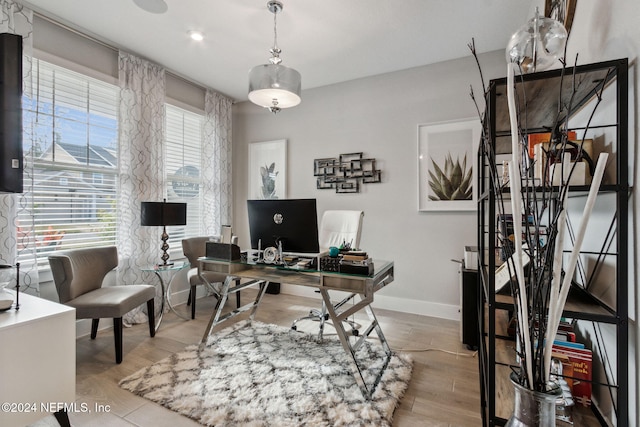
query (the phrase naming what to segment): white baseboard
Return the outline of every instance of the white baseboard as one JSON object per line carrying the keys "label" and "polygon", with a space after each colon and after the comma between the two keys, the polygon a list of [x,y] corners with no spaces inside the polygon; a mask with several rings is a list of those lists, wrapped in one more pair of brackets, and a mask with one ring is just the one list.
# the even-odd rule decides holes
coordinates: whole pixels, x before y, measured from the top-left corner
{"label": "white baseboard", "polygon": [[[459,305],[452,305],[437,303],[426,301],[401,298],[376,294],[373,304],[374,308],[421,315],[459,321],[461,318],[460,311]],[[318,299],[320,301],[321,297],[313,288],[300,286],[281,284],[281,292],[287,294]]]}

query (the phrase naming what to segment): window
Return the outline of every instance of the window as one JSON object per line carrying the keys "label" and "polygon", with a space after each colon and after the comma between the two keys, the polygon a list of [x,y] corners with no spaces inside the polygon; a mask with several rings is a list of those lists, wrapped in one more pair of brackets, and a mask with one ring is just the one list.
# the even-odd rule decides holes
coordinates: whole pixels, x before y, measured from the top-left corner
{"label": "window", "polygon": [[[18,239],[24,238],[19,231],[30,229],[32,220],[35,233],[28,238],[35,241],[39,267],[48,267],[47,255],[55,250],[76,248],[88,246],[116,244],[116,185],[118,158],[117,148],[118,132],[117,123],[118,87],[39,60],[34,59],[32,98],[24,97],[23,102],[25,169],[25,190],[33,183],[33,191],[24,195],[28,205],[19,207],[18,218]],[[28,257],[19,250],[18,259]]]}
{"label": "window", "polygon": [[201,157],[203,116],[168,104],[166,104],[166,158],[165,167],[167,191],[167,201],[187,203],[187,226],[173,226],[168,230],[170,246],[175,249],[181,248],[181,240],[186,237],[192,237],[202,235],[203,231],[202,220],[202,205],[203,201],[202,190]]}

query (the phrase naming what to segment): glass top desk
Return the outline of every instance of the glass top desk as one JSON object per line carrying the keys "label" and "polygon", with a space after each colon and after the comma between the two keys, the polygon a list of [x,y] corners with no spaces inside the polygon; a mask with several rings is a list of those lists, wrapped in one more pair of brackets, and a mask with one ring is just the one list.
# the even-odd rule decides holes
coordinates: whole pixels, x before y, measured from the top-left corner
{"label": "glass top desk", "polygon": [[[391,357],[391,351],[371,306],[375,293],[393,281],[394,277],[394,262],[388,261],[374,260],[374,272],[370,276],[304,269],[271,264],[260,264],[249,261],[231,261],[204,257],[198,259],[200,271],[213,271],[227,275],[221,290],[221,297],[205,331],[202,341],[204,344],[214,328],[242,312],[249,311],[249,323],[254,319],[256,311],[270,282],[312,287],[319,290],[328,315],[335,328],[341,343],[350,362],[352,373],[365,398],[370,399],[378,384]],[[357,350],[373,331],[377,334],[386,355],[383,367],[371,385],[366,383],[363,374],[365,367],[357,354]],[[222,309],[229,295],[249,287],[259,287],[255,300],[222,316]],[[365,311],[370,323],[356,336],[346,331],[342,321],[361,311]],[[345,309],[335,310],[330,297],[337,291],[346,292],[351,294],[348,298],[359,297],[359,301]],[[235,283],[235,279],[243,279],[239,284]]]}

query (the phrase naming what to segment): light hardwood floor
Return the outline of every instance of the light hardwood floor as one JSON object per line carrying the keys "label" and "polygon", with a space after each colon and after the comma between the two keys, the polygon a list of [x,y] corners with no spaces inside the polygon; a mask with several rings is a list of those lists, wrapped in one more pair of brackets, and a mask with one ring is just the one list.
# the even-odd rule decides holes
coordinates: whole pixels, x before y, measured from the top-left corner
{"label": "light hardwood floor", "polygon": [[[153,427],[198,426],[193,421],[119,388],[118,381],[128,375],[200,340],[215,302],[213,297],[198,299],[196,320],[185,321],[168,312],[155,338],[149,338],[147,325],[136,325],[124,330],[124,360],[119,366],[114,363],[113,335],[111,330],[100,331],[94,341],[85,336],[77,340],[77,403],[87,405],[93,412],[69,414],[73,426],[134,426]],[[410,385],[394,415],[393,426],[401,427],[434,426],[481,426],[477,357],[459,341],[459,322],[382,310],[376,310],[376,315],[393,350],[434,350],[413,352],[414,368]],[[319,300],[282,294],[276,295],[266,294],[256,316],[256,320],[287,326],[296,318],[307,314],[309,308],[318,306]],[[254,294],[250,290],[242,294],[244,302]],[[178,310],[187,314],[189,307],[179,305]],[[96,404],[105,411],[95,413]]]}

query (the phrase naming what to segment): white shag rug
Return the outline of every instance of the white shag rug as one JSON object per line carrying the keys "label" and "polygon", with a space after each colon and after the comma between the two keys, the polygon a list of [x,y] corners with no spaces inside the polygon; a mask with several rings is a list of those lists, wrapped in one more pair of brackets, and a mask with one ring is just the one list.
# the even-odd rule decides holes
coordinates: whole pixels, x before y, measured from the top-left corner
{"label": "white shag rug", "polygon": [[[240,323],[211,336],[206,345],[201,346],[193,345],[119,381],[121,387],[208,426],[282,426],[390,426],[394,411],[407,387],[411,376],[412,361],[409,355],[394,353],[371,400],[365,400],[351,372],[346,355],[337,337],[326,337],[322,344],[317,343],[314,335],[293,331],[288,328],[254,321],[251,325]],[[366,357],[368,369],[363,373],[369,385],[383,367],[384,353],[377,340],[367,340],[356,354]]]}

